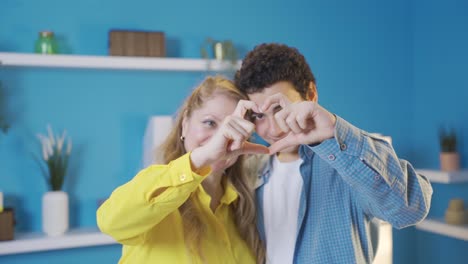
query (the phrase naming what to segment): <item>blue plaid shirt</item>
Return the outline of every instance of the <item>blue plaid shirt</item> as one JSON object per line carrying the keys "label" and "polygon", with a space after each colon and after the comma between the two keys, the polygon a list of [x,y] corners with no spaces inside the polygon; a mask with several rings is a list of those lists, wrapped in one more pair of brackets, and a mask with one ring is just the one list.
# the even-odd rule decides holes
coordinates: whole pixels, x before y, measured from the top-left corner
{"label": "blue plaid shirt", "polygon": [[[303,161],[299,169],[304,182],[301,194],[298,221],[298,229],[293,263],[345,263],[372,263],[377,246],[374,238],[378,238],[377,229],[373,226],[375,218],[389,222],[393,227],[400,229],[421,222],[428,214],[433,188],[424,176],[418,175],[410,163],[404,160],[399,160],[390,144],[383,139],[372,135],[355,127],[337,116],[335,136],[315,146],[301,145],[299,149],[300,156]],[[271,158],[259,178],[259,186],[256,192],[258,205],[258,226],[261,238],[265,239],[263,215],[263,192],[271,174]]]}

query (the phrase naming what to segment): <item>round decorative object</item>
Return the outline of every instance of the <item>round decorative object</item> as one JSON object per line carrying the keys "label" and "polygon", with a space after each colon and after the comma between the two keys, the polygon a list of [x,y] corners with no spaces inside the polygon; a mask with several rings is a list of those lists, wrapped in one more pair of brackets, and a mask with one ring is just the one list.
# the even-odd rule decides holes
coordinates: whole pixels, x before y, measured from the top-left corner
{"label": "round decorative object", "polygon": [[464,201],[462,199],[456,198],[451,200],[450,199],[448,210],[455,211],[463,211],[464,209]]}
{"label": "round decorative object", "polygon": [[464,201],[461,199],[454,199],[450,200],[449,205],[445,213],[445,220],[448,224],[461,225],[465,224],[467,221],[466,212],[464,208]]}
{"label": "round decorative object", "polygon": [[465,212],[463,211],[446,211],[445,216],[445,220],[448,224],[459,225],[464,225],[466,221],[465,220]]}

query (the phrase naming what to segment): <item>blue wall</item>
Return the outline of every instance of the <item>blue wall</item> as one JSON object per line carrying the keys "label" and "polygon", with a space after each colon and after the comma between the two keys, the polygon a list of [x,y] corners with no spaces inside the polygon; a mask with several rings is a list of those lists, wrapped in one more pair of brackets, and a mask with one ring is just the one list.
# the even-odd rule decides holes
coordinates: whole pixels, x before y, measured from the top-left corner
{"label": "blue wall", "polygon": [[[401,157],[413,161],[416,167],[437,167],[437,140],[434,128],[440,121],[447,120],[462,128],[467,115],[459,110],[452,115],[450,109],[462,104],[467,92],[461,90],[466,81],[460,75],[466,52],[466,19],[460,16],[468,8],[452,6],[463,2],[451,0],[441,17],[432,20],[441,7],[421,1],[398,0],[389,2],[367,0],[351,1],[254,1],[240,0],[233,3],[209,0],[163,3],[155,1],[85,0],[71,2],[47,0],[38,1],[8,0],[0,2],[0,51],[31,52],[38,32],[44,29],[55,31],[65,53],[107,55],[107,33],[111,29],[163,30],[166,34],[169,57],[199,57],[199,49],[205,38],[233,39],[242,55],[260,42],[282,42],[297,47],[307,58],[318,80],[319,103],[363,129],[392,136],[395,148]],[[44,133],[47,122],[59,130],[66,128],[73,138],[75,147],[70,176],[64,187],[71,197],[71,223],[74,227],[95,226],[95,212],[98,200],[107,197],[115,187],[129,180],[140,168],[142,138],[147,117],[156,114],[172,114],[193,86],[204,78],[205,73],[185,73],[85,70],[0,68],[0,78],[10,91],[15,123],[9,134],[0,136],[0,187],[7,197],[7,205],[13,205],[17,211],[17,231],[40,231],[40,199],[46,188],[30,152],[35,150],[35,133]],[[445,253],[428,259],[425,251],[445,243],[447,239],[408,228],[394,232],[394,263],[433,263]],[[58,263],[83,260],[74,256],[85,256],[95,263],[115,263],[120,254],[118,245],[14,256],[0,257],[0,263],[28,263],[32,261]],[[439,214],[455,190],[461,195],[465,187],[437,186],[434,198],[442,197]],[[458,92],[454,95],[439,94],[439,89]],[[462,247],[467,243],[450,240],[452,244]],[[459,17],[452,17],[452,12],[460,12]],[[462,150],[465,157],[467,148],[463,145]],[[441,33],[450,41],[443,41]]]}
{"label": "blue wall", "polygon": [[[468,80],[465,75],[468,68],[468,2],[460,0],[440,1],[416,0],[414,4],[414,61],[413,65],[414,77],[414,102],[412,110],[414,114],[412,129],[413,144],[412,161],[417,167],[438,168],[439,164],[437,153],[439,149],[438,145],[437,130],[440,125],[452,126],[456,129],[461,139],[460,146],[461,161],[463,168],[467,167],[468,149],[467,141],[468,129],[468,110],[466,102],[468,98]],[[418,231],[417,241],[418,247],[418,263],[467,263],[468,255],[468,242]],[[468,202],[468,183],[450,185],[433,183],[434,193],[431,207],[430,216],[442,218],[450,200],[459,197]]]}

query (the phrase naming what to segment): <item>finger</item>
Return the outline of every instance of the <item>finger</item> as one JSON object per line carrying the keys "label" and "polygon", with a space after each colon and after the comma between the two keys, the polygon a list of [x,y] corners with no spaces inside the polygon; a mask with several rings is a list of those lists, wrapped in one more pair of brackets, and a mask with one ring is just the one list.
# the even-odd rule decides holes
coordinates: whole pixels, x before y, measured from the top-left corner
{"label": "finger", "polygon": [[296,118],[297,123],[301,129],[305,130],[308,126],[308,122],[307,117],[303,114],[301,113],[297,115]]}
{"label": "finger", "polygon": [[250,122],[244,119],[237,117],[231,116],[228,121],[228,124],[225,125],[229,126],[234,129],[242,135],[243,135],[246,140],[253,132],[255,126]]}
{"label": "finger", "polygon": [[289,127],[293,132],[297,134],[302,132],[302,130],[298,123],[297,122],[296,118],[295,113],[290,113],[286,120],[285,120]]}
{"label": "finger", "polygon": [[[224,132],[225,138],[231,141],[229,142],[227,150],[229,151],[233,151],[242,148],[243,143],[245,142],[250,135],[250,134],[242,130],[240,131],[235,127],[233,126],[233,122],[231,122],[225,124],[223,134]],[[245,134],[242,133],[247,133]]]}
{"label": "finger", "polygon": [[269,153],[270,155],[281,151],[289,147],[294,146],[296,145],[291,136],[290,137],[289,135],[284,138],[272,144],[268,149],[269,149]]}
{"label": "finger", "polygon": [[257,144],[249,142],[245,142],[243,145],[242,150],[242,154],[267,154],[269,153],[269,149],[265,146],[260,144]]}
{"label": "finger", "polygon": [[289,110],[287,109],[283,109],[275,114],[274,117],[279,128],[284,132],[289,132],[290,130],[289,126],[286,122],[286,118],[289,114]]}
{"label": "finger", "polygon": [[249,135],[255,131],[255,126],[252,122],[245,119],[244,119],[237,117],[233,117],[234,120],[233,120],[236,125],[242,127],[243,130],[247,132],[248,136]]}
{"label": "finger", "polygon": [[228,151],[230,152],[238,150],[242,148],[243,141],[239,140],[232,140],[230,144],[228,146]]}
{"label": "finger", "polygon": [[260,144],[257,144],[246,141],[243,145],[242,148],[235,152],[236,155],[251,154],[267,154],[269,153],[269,149],[265,146]]}
{"label": "finger", "polygon": [[299,110],[297,111],[296,120],[299,125],[302,129],[309,129],[310,127],[310,123],[313,122],[314,112],[315,106],[313,102],[305,101],[307,102],[301,102],[299,105]]}
{"label": "finger", "polygon": [[285,108],[290,104],[290,101],[281,93],[277,93],[266,98],[263,104],[260,108],[260,111],[264,113],[270,110],[270,109],[278,104],[284,109]]}
{"label": "finger", "polygon": [[237,105],[232,115],[235,116],[239,117],[244,118],[247,111],[247,110],[251,110],[258,113],[260,111],[257,105],[252,101],[244,100],[240,100]]}
{"label": "finger", "polygon": [[232,122],[228,125],[232,127],[232,129],[236,130],[239,134],[243,136],[243,138],[247,139],[250,135],[249,131],[248,131],[242,126],[238,123],[236,122]]}

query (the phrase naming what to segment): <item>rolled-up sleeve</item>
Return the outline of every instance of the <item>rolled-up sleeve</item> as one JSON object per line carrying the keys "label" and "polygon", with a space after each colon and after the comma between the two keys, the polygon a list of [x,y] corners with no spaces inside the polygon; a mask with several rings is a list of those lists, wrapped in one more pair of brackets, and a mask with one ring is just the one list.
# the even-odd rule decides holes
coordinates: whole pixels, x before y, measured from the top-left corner
{"label": "rolled-up sleeve", "polygon": [[323,159],[327,161],[338,173],[356,192],[361,204],[368,214],[391,223],[395,228],[401,228],[418,223],[426,217],[429,211],[433,191],[429,181],[423,176],[418,174],[408,161],[399,159],[390,143],[383,138],[370,134],[355,127],[338,116],[337,120],[334,137],[310,148]]}

